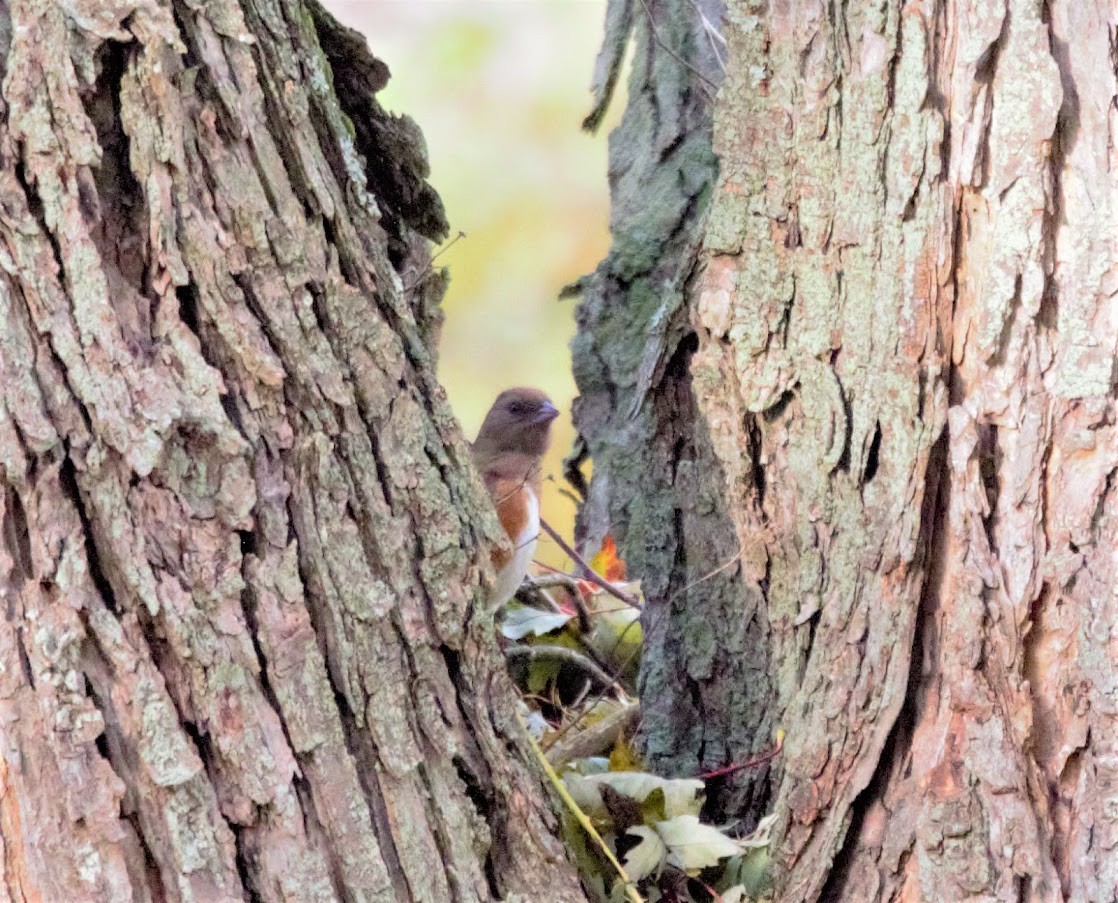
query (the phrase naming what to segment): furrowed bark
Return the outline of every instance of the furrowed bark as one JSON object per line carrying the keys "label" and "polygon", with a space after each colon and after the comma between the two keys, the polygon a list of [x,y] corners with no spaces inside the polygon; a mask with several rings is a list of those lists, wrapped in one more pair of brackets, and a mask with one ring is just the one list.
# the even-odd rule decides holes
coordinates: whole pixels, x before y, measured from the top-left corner
{"label": "furrowed bark", "polygon": [[[691,775],[755,756],[771,745],[770,689],[765,658],[766,622],[760,592],[740,579],[742,555],[724,499],[724,485],[692,395],[689,363],[697,343],[685,303],[694,277],[702,225],[717,168],[711,149],[711,104],[722,74],[721,4],[683,0],[610,0],[604,42],[595,78],[596,106],[587,121],[591,127],[600,119],[629,41],[635,45],[624,118],[610,138],[611,251],[595,272],[577,284],[579,332],[572,346],[574,373],[580,394],[573,411],[581,440],[571,465],[590,457],[594,474],[579,521],[579,539],[593,548],[608,531],[614,535],[631,574],[640,577],[647,602],[641,679],[642,723],[638,744],[650,767],[665,774]],[[725,809],[763,814],[764,769],[725,780],[713,795]]]}
{"label": "furrowed bark", "polygon": [[[776,707],[789,736],[776,798],[781,899],[1104,900],[1118,894],[1112,854],[1111,715],[1105,697],[1114,679],[1115,647],[1099,624],[1113,620],[1114,499],[1110,484],[1118,462],[1114,425],[1115,280],[1114,9],[1103,3],[939,2],[853,3],[836,12],[821,4],[730,4],[730,66],[716,115],[715,144],[723,167],[706,234],[707,268],[692,311],[701,340],[692,372],[730,490],[741,537],[765,536]],[[756,459],[740,454],[758,431],[761,439]]]}
{"label": "furrowed bark", "polygon": [[[720,166],[687,307],[698,345],[679,384],[698,407],[674,426],[696,430],[696,471],[715,474],[742,553],[736,612],[711,622],[715,599],[699,590],[648,629],[653,650],[660,630],[676,648],[697,648],[712,627],[762,624],[743,670],[768,668],[757,710],[788,731],[784,752],[772,772],[777,900],[1105,900],[1117,898],[1113,699],[1118,651],[1113,640],[1118,454],[1115,358],[1118,344],[1115,109],[1117,12],[1102,0],[879,0],[841,4],[731,0],[726,10],[727,72],[715,106],[713,139]],[[641,559],[655,593],[692,547],[670,532],[667,550]],[[626,383],[599,397],[607,429],[598,448],[623,440]],[[722,673],[692,686],[699,709],[745,691],[737,676]],[[625,484],[624,469],[592,444],[595,499]],[[654,655],[644,668],[642,711],[681,691],[656,680],[665,666]],[[688,510],[652,474],[640,494]],[[644,502],[608,510],[634,554],[633,522],[616,516]],[[605,347],[606,332],[594,321],[579,342]],[[628,298],[614,322],[646,323]],[[738,803],[723,812],[757,817]]]}
{"label": "furrowed bark", "polygon": [[0,620],[0,900],[423,900],[582,899],[525,756],[482,587],[496,526],[432,367],[440,278],[413,281],[429,267],[425,240],[446,232],[414,125],[385,113],[373,99],[388,71],[318,6],[299,2],[120,3],[18,0],[1,12],[5,69],[0,137],[0,513],[5,617]]}

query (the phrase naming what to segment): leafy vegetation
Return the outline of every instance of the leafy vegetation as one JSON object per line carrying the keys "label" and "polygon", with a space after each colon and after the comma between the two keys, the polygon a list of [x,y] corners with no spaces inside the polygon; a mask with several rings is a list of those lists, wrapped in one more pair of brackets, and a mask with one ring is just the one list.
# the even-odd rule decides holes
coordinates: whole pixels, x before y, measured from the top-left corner
{"label": "leafy vegetation", "polygon": [[[630,580],[610,538],[579,578],[555,572],[529,581],[502,613],[500,626],[511,673],[522,694],[523,718],[559,801],[562,833],[591,895],[602,903],[713,903],[741,903],[764,900],[771,887],[768,838],[773,816],[765,817],[753,832],[741,837],[732,825],[713,825],[704,821],[705,782],[702,777],[668,778],[646,772],[630,741],[640,717],[636,685],[642,641],[640,618],[643,605],[639,581]],[[768,756],[711,773],[708,777],[760,763],[778,752],[782,738],[778,733],[776,748]]]}

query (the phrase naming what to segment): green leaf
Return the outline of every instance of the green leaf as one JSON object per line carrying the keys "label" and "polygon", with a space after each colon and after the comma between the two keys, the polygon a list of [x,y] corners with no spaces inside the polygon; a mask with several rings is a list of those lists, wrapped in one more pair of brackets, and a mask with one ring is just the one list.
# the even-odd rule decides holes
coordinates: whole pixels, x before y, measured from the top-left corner
{"label": "green leaf", "polygon": [[610,771],[640,771],[643,763],[633,747],[632,741],[624,736],[620,736],[611,750],[609,755]]}
{"label": "green leaf", "polygon": [[702,824],[696,815],[682,815],[657,823],[654,827],[669,850],[668,862],[685,871],[692,872],[716,864],[723,859],[737,855],[742,851],[739,843],[711,826]]}
{"label": "green leaf", "polygon": [[585,883],[591,889],[592,895],[599,903],[608,903],[609,897],[606,888],[607,879],[611,876],[612,870],[599,851],[588,842],[588,836],[582,827],[569,811],[564,810],[560,816],[560,834],[568,850],[573,856]]}
{"label": "green leaf", "polygon": [[607,596],[609,607],[599,612],[592,612],[593,628],[583,638],[585,643],[600,660],[614,669],[621,668],[623,678],[632,679],[637,673],[643,636],[639,620],[641,612]]}
{"label": "green leaf", "polygon": [[603,876],[599,874],[595,874],[587,875],[583,873],[583,882],[589,889],[594,899],[600,903],[611,903],[609,895],[607,893],[605,880]]}
{"label": "green leaf", "polygon": [[627,833],[641,838],[640,842],[625,855],[623,863],[631,880],[639,881],[650,875],[658,874],[666,859],[667,848],[657,833],[651,828],[644,826],[638,826],[630,829]]}
{"label": "green leaf", "polygon": [[726,868],[725,878],[743,887],[748,895],[753,898],[762,897],[771,892],[773,886],[772,861],[768,847],[746,849],[742,854],[731,859]]}
{"label": "green leaf", "polygon": [[501,625],[501,632],[504,637],[511,640],[519,640],[529,635],[541,636],[563,627],[574,618],[573,614],[546,612],[527,606],[510,603],[506,606]]}
{"label": "green leaf", "polygon": [[627,885],[619,880],[615,882],[609,899],[609,903],[630,903],[631,899]]}
{"label": "green leaf", "polygon": [[640,805],[645,823],[650,824],[665,820],[668,816],[666,808],[666,796],[663,787],[657,787],[648,794]]}

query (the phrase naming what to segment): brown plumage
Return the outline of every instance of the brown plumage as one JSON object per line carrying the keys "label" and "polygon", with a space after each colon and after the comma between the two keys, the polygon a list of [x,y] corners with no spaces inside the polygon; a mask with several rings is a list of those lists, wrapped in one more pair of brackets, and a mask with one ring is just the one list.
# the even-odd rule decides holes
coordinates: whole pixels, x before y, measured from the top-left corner
{"label": "brown plumage", "polygon": [[500,521],[512,545],[512,552],[501,550],[494,553],[493,562],[497,575],[493,596],[494,606],[503,605],[515,592],[526,574],[537,544],[542,483],[542,460],[550,444],[550,426],[559,413],[546,394],[535,388],[519,387],[506,390],[498,396],[483,422],[473,446],[473,457],[492,499]]}

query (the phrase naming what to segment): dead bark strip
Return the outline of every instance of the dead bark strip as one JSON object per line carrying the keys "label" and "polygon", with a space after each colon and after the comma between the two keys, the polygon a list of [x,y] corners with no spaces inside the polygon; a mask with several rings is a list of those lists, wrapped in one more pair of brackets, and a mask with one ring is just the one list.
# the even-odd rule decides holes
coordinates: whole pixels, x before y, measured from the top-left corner
{"label": "dead bark strip", "polygon": [[445,232],[413,125],[385,114],[371,97],[388,72],[316,5],[297,2],[16,2],[1,11],[5,66],[0,134],[0,463],[0,578],[7,606],[0,627],[0,900],[462,900],[582,898],[523,754],[489,613],[476,607],[494,523],[432,369],[438,279],[407,295],[400,276],[426,267],[425,237]]}

